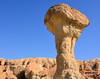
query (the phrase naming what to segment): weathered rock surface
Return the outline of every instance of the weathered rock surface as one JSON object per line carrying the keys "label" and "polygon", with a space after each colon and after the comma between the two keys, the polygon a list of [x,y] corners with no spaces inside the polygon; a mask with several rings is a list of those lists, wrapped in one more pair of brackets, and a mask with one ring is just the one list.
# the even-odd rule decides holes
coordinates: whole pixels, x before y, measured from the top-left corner
{"label": "weathered rock surface", "polygon": [[57,63],[57,68],[56,72],[54,76],[54,79],[82,79],[82,75],[79,72],[79,63],[75,60],[74,55],[74,48],[76,40],[80,37],[81,33],[84,29],[84,28],[88,26],[90,22],[89,21],[87,17],[79,11],[75,9],[74,9],[69,6],[65,4],[58,4],[50,8],[46,14],[44,19],[44,23],[47,27],[49,31],[55,35],[56,47],[57,51],[57,55],[56,59]]}
{"label": "weathered rock surface", "polygon": [[0,79],[100,79],[100,58],[86,61],[75,60],[74,55],[74,48],[76,40],[80,37],[81,33],[84,29],[86,27],[89,25],[89,21],[86,17],[86,16],[82,14],[82,13],[77,10],[72,8],[65,4],[59,4],[50,8],[45,16],[45,20],[44,21],[47,26],[49,31],[53,33],[55,36],[57,53],[56,61],[55,59],[41,58],[32,58],[13,60],[6,60],[2,58],[0,58]]}
{"label": "weathered rock surface", "polygon": [[[4,60],[3,62],[6,62],[1,66],[0,64],[0,79],[53,79],[53,77],[56,71],[56,61],[55,59],[41,58],[29,58],[25,59],[11,60]],[[100,79],[100,58],[96,59],[94,59],[86,61],[78,61],[80,60],[76,61],[79,63],[79,71],[81,75],[82,73],[82,79]],[[71,77],[71,75],[75,76],[77,72],[74,71],[74,72],[70,70],[69,69],[67,74],[68,74],[66,77],[68,76],[69,75],[69,77]],[[74,79],[73,76],[72,79]],[[0,61],[1,63],[2,61]],[[67,78],[64,78],[66,79],[67,79]]]}

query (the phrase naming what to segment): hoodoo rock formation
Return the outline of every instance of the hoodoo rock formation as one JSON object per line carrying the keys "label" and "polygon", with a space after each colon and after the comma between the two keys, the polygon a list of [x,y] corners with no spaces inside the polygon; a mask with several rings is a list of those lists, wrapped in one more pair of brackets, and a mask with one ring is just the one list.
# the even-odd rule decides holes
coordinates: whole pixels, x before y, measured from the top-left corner
{"label": "hoodoo rock formation", "polygon": [[74,55],[74,46],[77,39],[78,41],[78,37],[79,38],[81,33],[84,29],[84,28],[88,26],[90,22],[89,21],[86,16],[77,10],[72,8],[69,6],[65,4],[59,4],[57,5],[56,5],[50,8],[47,13],[46,13],[44,22],[50,32],[52,32],[55,36],[56,45],[57,53],[56,61],[57,63],[57,68],[56,72],[54,76],[54,79],[82,79],[82,75],[79,72],[79,63],[75,60]]}
{"label": "hoodoo rock formation", "polygon": [[100,79],[100,58],[93,59],[91,60],[83,61],[79,60],[75,60],[74,55],[74,49],[75,43],[78,39],[79,38],[81,33],[84,29],[86,27],[89,25],[89,21],[86,17],[86,16],[82,14],[82,13],[77,10],[72,8],[65,4],[59,4],[50,8],[45,16],[45,18],[44,22],[46,26],[47,26],[49,31],[53,33],[55,36],[56,47],[57,51],[57,56],[55,61],[55,59],[43,58],[32,58],[13,60],[6,60],[2,58],[0,58],[0,79]]}

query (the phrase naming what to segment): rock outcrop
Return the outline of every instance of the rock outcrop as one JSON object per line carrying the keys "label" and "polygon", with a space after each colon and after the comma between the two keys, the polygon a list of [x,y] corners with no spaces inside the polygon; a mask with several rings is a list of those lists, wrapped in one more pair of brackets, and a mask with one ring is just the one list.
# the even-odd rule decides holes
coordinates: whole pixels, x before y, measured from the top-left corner
{"label": "rock outcrop", "polygon": [[[0,61],[0,79],[53,79],[54,73],[55,75],[57,64],[56,66],[56,61],[55,59],[41,58],[28,58],[26,59],[10,60],[5,60],[1,61],[1,58]],[[85,61],[78,61],[80,60],[76,61],[79,63],[79,71],[82,76],[82,79],[100,79],[100,58],[97,59],[96,59]],[[69,75],[74,75],[74,74],[70,72],[70,73],[67,74]],[[3,62],[5,62],[2,66],[1,63]]]}
{"label": "rock outcrop", "polygon": [[[11,60],[5,60],[1,58],[0,60],[0,79],[52,79],[52,78],[54,75],[56,68],[56,63],[55,59],[40,58],[29,58],[25,59]],[[4,62],[4,64],[1,64],[2,63]]]}
{"label": "rock outcrop", "polygon": [[74,48],[76,40],[79,38],[81,33],[84,29],[86,27],[89,25],[89,21],[86,17],[86,16],[82,14],[82,13],[77,10],[72,8],[65,4],[59,4],[50,8],[45,16],[45,20],[44,21],[47,26],[49,31],[53,33],[55,36],[56,45],[57,53],[56,61],[55,59],[41,58],[32,58],[13,60],[6,60],[2,58],[0,58],[0,79],[100,79],[100,58],[89,60],[87,61],[75,60],[74,55]]}
{"label": "rock outcrop", "polygon": [[56,62],[57,60],[57,69],[55,74],[54,79],[82,79],[82,75],[79,72],[79,63],[75,60],[74,55],[74,48],[76,40],[78,40],[78,37],[79,39],[81,33],[84,29],[84,28],[88,26],[90,22],[89,21],[86,16],[81,13],[81,12],[77,10],[72,8],[65,4],[58,4],[54,6],[49,9],[45,16],[44,23],[47,27],[49,31],[53,33],[55,36],[56,45],[57,53]]}

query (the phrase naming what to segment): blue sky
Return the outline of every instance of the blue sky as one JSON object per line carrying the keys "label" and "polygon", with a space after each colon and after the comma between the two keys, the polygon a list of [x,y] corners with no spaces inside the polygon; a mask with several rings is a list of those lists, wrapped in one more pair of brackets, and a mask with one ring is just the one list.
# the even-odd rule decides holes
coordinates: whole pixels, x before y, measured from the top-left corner
{"label": "blue sky", "polygon": [[89,18],[91,22],[89,26],[84,30],[79,39],[76,43],[75,50],[75,58],[79,60],[87,60],[95,58],[100,58],[100,18],[100,0],[0,0],[0,58],[11,59],[16,59],[34,57],[40,57],[51,58],[55,58],[56,56],[55,42],[54,35],[49,32],[44,24],[44,16],[49,8],[54,5],[56,4],[63,3],[67,4],[72,7],[79,10],[83,13]]}

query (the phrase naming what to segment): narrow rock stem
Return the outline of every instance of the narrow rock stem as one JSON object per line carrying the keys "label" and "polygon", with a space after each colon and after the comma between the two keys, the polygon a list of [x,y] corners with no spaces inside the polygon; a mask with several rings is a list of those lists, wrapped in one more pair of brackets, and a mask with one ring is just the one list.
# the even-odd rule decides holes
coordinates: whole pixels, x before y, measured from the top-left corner
{"label": "narrow rock stem", "polygon": [[[56,30],[55,39],[56,45],[57,55],[56,59],[57,65],[56,75],[55,73],[54,79],[61,79],[65,78],[65,76],[67,72],[67,70],[72,70],[79,71],[78,65],[74,57],[74,49],[75,43],[78,38],[78,36],[79,36],[80,36],[80,33],[81,32],[79,32],[75,29],[71,27],[65,28],[66,27],[68,26],[66,25],[62,26],[60,27],[62,28],[57,28]],[[79,35],[77,36],[74,36],[75,33],[78,33]],[[66,32],[65,30],[66,29]]]}

